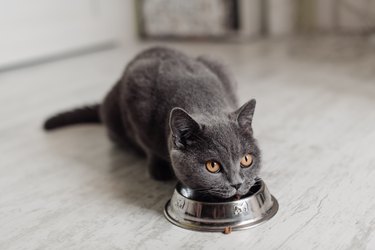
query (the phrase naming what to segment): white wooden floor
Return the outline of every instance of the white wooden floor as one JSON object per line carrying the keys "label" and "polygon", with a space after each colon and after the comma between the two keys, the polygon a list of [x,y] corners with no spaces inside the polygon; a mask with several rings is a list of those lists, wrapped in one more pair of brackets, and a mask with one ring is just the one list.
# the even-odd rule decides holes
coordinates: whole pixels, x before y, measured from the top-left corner
{"label": "white wooden floor", "polygon": [[40,127],[44,119],[59,110],[100,100],[119,76],[125,64],[136,52],[150,44],[125,47],[8,72],[0,72],[0,249],[375,249],[375,47],[359,41],[340,42],[328,39],[323,41],[310,41],[256,42],[250,45],[198,44],[177,44],[171,45],[195,55],[207,54],[221,59],[229,66],[239,82],[239,95],[242,102],[254,96],[258,102],[254,124],[255,132],[264,153],[264,167],[261,175],[280,204],[279,213],[270,221],[256,228],[230,234],[192,232],[174,226],[165,220],[162,213],[164,204],[171,196],[174,183],[158,183],[147,176],[144,160],[118,150],[107,140],[103,127],[93,125],[73,127],[46,134]]}

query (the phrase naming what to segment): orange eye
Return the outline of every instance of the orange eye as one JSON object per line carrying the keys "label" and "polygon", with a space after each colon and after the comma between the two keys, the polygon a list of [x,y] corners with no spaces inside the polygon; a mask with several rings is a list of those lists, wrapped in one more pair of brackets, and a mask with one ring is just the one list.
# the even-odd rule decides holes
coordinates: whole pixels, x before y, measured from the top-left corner
{"label": "orange eye", "polygon": [[246,168],[251,166],[253,162],[253,159],[251,154],[247,154],[242,158],[240,163],[242,168]]}
{"label": "orange eye", "polygon": [[219,163],[215,161],[207,161],[205,164],[207,170],[212,173],[216,173],[219,172],[219,171],[221,167]]}

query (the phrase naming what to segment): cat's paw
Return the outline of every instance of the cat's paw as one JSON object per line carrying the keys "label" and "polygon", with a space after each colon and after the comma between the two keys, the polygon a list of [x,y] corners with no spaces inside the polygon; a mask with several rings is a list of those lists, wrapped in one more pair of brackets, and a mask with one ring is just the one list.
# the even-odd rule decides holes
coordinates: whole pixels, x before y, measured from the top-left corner
{"label": "cat's paw", "polygon": [[174,178],[174,174],[172,168],[168,162],[159,158],[155,157],[150,157],[149,160],[149,167],[148,165],[149,172],[152,178],[156,180],[163,181],[170,180]]}
{"label": "cat's paw", "polygon": [[153,169],[153,172],[151,169],[150,173],[151,177],[156,180],[160,181],[164,181],[173,179],[174,177],[174,175],[172,171],[168,169]]}

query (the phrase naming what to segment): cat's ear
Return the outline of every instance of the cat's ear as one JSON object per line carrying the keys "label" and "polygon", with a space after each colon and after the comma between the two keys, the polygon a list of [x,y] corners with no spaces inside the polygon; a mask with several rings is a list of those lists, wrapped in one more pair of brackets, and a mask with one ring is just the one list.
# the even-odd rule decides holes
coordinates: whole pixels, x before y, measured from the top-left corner
{"label": "cat's ear", "polygon": [[241,128],[244,129],[244,130],[252,133],[252,122],[256,104],[256,100],[254,99],[252,99],[246,103],[233,113],[236,120]]}
{"label": "cat's ear", "polygon": [[170,114],[169,125],[171,130],[174,143],[178,148],[182,148],[189,144],[192,140],[192,136],[197,133],[200,129],[200,125],[187,113],[184,109],[176,107],[171,110]]}

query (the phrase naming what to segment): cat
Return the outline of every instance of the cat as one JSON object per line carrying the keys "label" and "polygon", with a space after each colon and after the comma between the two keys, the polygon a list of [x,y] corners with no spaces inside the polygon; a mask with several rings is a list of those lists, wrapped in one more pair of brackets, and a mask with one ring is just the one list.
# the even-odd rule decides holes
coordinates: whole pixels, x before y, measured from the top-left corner
{"label": "cat", "polygon": [[89,106],[58,114],[48,119],[43,126],[47,131],[64,126],[82,123],[103,123],[107,130],[109,137],[115,142],[123,146],[133,148],[147,156],[149,174],[156,180],[167,180],[175,177],[186,186],[198,192],[218,198],[228,198],[245,195],[255,182],[261,166],[261,153],[256,140],[253,136],[252,121],[256,103],[255,98],[239,107],[235,92],[235,83],[225,67],[219,63],[205,56],[194,58],[176,50],[162,47],[154,47],[145,50],[137,55],[127,66],[121,78],[110,91],[101,104]]}

